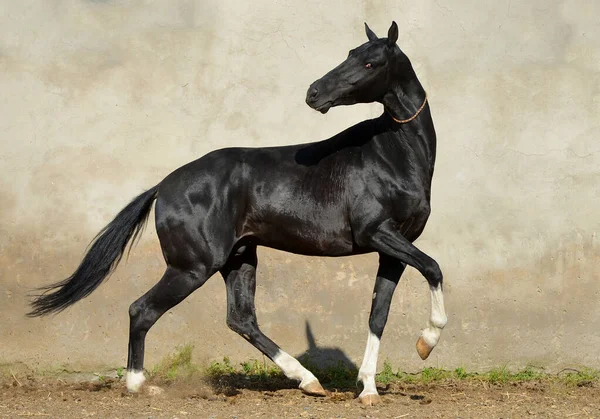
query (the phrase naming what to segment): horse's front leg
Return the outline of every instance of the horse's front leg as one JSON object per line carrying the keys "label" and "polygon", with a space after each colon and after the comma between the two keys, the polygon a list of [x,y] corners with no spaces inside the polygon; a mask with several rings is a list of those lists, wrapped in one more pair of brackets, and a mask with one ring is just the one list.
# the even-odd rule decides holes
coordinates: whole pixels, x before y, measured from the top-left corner
{"label": "horse's front leg", "polygon": [[380,261],[374,288],[372,299],[372,303],[369,321],[369,334],[362,364],[359,371],[358,380],[362,381],[364,387],[359,397],[360,401],[364,404],[371,405],[378,403],[380,400],[376,387],[375,380],[375,376],[380,342],[387,320],[393,294],[400,277],[406,266],[406,264],[396,259],[380,254]]}
{"label": "horse's front leg", "polygon": [[371,246],[381,253],[391,256],[417,269],[425,278],[429,284],[431,299],[431,311],[428,328],[424,329],[417,342],[416,348],[419,355],[423,360],[427,358],[439,340],[441,332],[447,322],[447,317],[444,305],[443,286],[443,275],[436,261],[416,247],[400,233],[396,222],[390,219],[380,224],[370,238]]}

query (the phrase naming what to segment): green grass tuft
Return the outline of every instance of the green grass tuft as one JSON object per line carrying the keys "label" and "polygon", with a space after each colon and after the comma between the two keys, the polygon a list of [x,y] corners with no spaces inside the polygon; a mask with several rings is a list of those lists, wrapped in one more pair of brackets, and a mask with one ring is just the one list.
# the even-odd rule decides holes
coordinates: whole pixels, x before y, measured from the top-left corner
{"label": "green grass tuft", "polygon": [[485,374],[481,376],[482,379],[492,384],[501,384],[510,381],[511,375],[506,366],[504,366],[495,368]]}
{"label": "green grass tuft", "polygon": [[421,382],[426,383],[441,381],[447,379],[451,378],[452,374],[451,372],[438,368],[428,367],[421,370]]}
{"label": "green grass tuft", "polygon": [[533,366],[528,365],[522,370],[512,375],[511,381],[526,381],[539,380],[544,378],[548,375],[544,373],[542,368],[537,368]]}
{"label": "green grass tuft", "polygon": [[393,382],[398,381],[399,378],[398,373],[394,373],[391,364],[388,360],[385,359],[383,369],[380,373],[376,375],[376,382],[385,385],[389,384]]}
{"label": "green grass tuft", "polygon": [[151,378],[156,378],[164,381],[171,382],[177,379],[191,376],[198,371],[198,368],[192,364],[192,359],[193,345],[187,344],[177,349],[173,354],[169,354],[164,358],[155,366],[150,374]]}
{"label": "green grass tuft", "polygon": [[313,372],[322,384],[327,387],[340,389],[349,388],[356,388],[356,383],[358,371],[356,369],[348,367],[347,365],[340,361],[337,364],[321,368],[314,368]]}
{"label": "green grass tuft", "polygon": [[376,380],[379,384],[386,385],[392,383],[415,384],[425,384],[449,380],[474,380],[486,382],[492,384],[505,384],[507,383],[546,380],[550,380],[576,386],[586,386],[593,385],[600,382],[600,372],[592,369],[573,370],[559,377],[546,373],[542,368],[529,365],[523,369],[515,372],[511,372],[506,365],[501,367],[495,368],[485,373],[478,373],[468,372],[465,368],[461,367],[457,368],[453,371],[429,367],[425,368],[420,372],[415,374],[411,374],[399,371],[394,372],[390,363],[386,359],[382,371],[376,376]]}
{"label": "green grass tuft", "polygon": [[249,376],[254,379],[263,380],[273,377],[283,376],[282,372],[274,365],[267,365],[266,362],[262,362],[262,363],[257,360],[251,360],[253,361],[244,362],[240,364],[242,368],[243,373],[247,376]]}
{"label": "green grass tuft", "polygon": [[206,370],[206,374],[210,377],[215,377],[227,375],[235,373],[236,371],[235,367],[232,366],[229,357],[224,357],[222,362],[215,361],[211,362],[210,366]]}
{"label": "green grass tuft", "polygon": [[454,370],[453,374],[456,379],[461,380],[462,380],[473,377],[476,374],[470,373],[468,373],[463,367],[459,367]]}
{"label": "green grass tuft", "polygon": [[553,377],[543,372],[542,368],[538,368],[530,365],[521,370],[514,373],[510,371],[506,365],[504,366],[493,369],[485,374],[477,375],[478,380],[486,381],[492,384],[503,384],[511,382],[520,382],[537,380],[550,379]]}
{"label": "green grass tuft", "polygon": [[588,368],[584,368],[580,370],[569,370],[566,374],[561,377],[562,381],[568,386],[579,387],[585,387],[592,386],[600,382],[600,371]]}

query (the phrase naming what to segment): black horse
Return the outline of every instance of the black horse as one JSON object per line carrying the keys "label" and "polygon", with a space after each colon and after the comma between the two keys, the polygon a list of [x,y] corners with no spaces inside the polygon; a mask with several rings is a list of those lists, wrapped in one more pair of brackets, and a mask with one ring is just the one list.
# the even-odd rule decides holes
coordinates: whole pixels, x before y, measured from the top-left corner
{"label": "black horse", "polygon": [[310,395],[326,394],[315,376],[263,334],[258,326],[254,304],[258,245],[304,255],[339,256],[379,252],[379,265],[372,300],[367,346],[358,377],[365,385],[359,399],[369,405],[379,400],[374,380],[380,339],[386,323],[393,292],[407,264],[418,269],[430,285],[432,306],[430,321],[417,342],[417,351],[424,360],[436,344],[446,321],[442,290],[442,274],[437,263],[411,243],[422,233],[430,213],[430,194],[436,149],[436,136],[426,95],[407,57],[396,44],[399,31],[394,21],[386,38],[379,38],[365,25],[368,42],[350,51],[347,60],[308,87],[306,103],[323,114],[335,106],[378,101],[384,105],[384,111],[380,117],[362,122],[325,141],[290,146],[259,148],[228,148],[214,151],[174,171],[157,185],[135,198],[99,234],[73,275],[61,282],[42,288],[46,292],[32,301],[32,317],[62,310],[93,292],[116,267],[130,241],[135,242],[156,199],[156,228],[167,267],[162,280],[129,307],[130,329],[127,380],[128,390],[137,391],[144,381],[143,366],[145,336],[154,323],[167,311],[182,301],[218,271],[224,277],[227,293],[227,324],[277,364],[288,377],[300,381],[299,387]]}

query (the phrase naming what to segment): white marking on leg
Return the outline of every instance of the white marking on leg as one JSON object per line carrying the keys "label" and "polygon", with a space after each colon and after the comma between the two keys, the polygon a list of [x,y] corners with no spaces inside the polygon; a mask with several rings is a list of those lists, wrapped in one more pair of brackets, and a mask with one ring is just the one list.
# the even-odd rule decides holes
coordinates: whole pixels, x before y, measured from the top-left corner
{"label": "white marking on leg", "polygon": [[380,341],[380,340],[376,335],[371,332],[369,332],[363,361],[358,374],[358,379],[363,382],[364,389],[359,396],[360,397],[370,394],[378,394],[375,382],[375,378]]}
{"label": "white marking on leg", "polygon": [[423,340],[432,348],[436,346],[439,340],[442,330],[447,323],[447,317],[445,311],[443,294],[441,284],[436,287],[430,286],[431,298],[431,311],[429,325],[422,333]]}
{"label": "white marking on leg", "polygon": [[288,378],[300,381],[300,388],[305,388],[309,384],[315,381],[318,382],[317,378],[312,373],[302,366],[298,360],[281,350],[279,351],[273,360]]}
{"label": "white marking on leg", "polygon": [[126,385],[128,390],[135,393],[138,392],[141,387],[145,381],[145,379],[143,371],[128,370],[126,374]]}

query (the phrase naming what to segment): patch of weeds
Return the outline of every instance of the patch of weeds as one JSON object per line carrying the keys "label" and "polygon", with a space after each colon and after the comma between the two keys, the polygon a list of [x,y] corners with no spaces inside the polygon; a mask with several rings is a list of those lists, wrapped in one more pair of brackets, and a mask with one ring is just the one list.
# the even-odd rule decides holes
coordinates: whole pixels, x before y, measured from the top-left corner
{"label": "patch of weeds", "polygon": [[267,365],[266,362],[261,363],[257,360],[253,360],[240,363],[238,367],[234,366],[228,357],[224,357],[222,362],[213,361],[205,371],[205,375],[215,392],[231,396],[238,394],[240,389],[244,388],[252,390],[265,391],[275,391],[282,388],[293,388],[297,387],[297,383],[286,378],[282,372],[278,368],[273,365]]}
{"label": "patch of weeds", "polygon": [[473,377],[477,374],[467,372],[463,367],[459,367],[455,369],[453,373],[455,379],[462,380]]}
{"label": "patch of weeds", "polygon": [[385,360],[384,363],[383,368],[380,373],[376,374],[375,381],[379,384],[384,385],[388,385],[394,383],[400,383],[409,384],[416,383],[420,378],[420,373],[416,374],[408,373],[398,370],[395,373],[389,360]]}
{"label": "patch of weeds", "polygon": [[175,381],[176,379],[189,377],[199,370],[198,368],[192,364],[192,359],[193,345],[188,344],[177,349],[173,354],[169,354],[156,365],[154,367],[151,373],[151,377],[170,382]]}
{"label": "patch of weeds", "polygon": [[422,370],[421,375],[421,382],[428,383],[437,381],[441,381],[447,379],[451,377],[451,372],[438,368],[428,367]]}
{"label": "patch of weeds", "polygon": [[313,362],[309,356],[305,355],[299,358],[299,362],[307,369],[312,372],[323,386],[339,390],[348,389],[355,389],[357,384],[358,369],[350,367],[342,361],[338,360],[336,364],[320,366]]}
{"label": "patch of weeds", "polygon": [[406,384],[414,384],[419,382],[421,378],[420,373],[415,374],[398,371],[396,374],[397,378],[398,376],[398,381],[403,383]]}
{"label": "patch of weeds", "polygon": [[388,360],[385,359],[383,369],[380,373],[376,375],[376,382],[385,385],[389,384],[393,382],[398,381],[400,373],[394,373],[391,364]]}
{"label": "patch of weeds", "polygon": [[340,360],[337,364],[321,368],[315,368],[312,370],[322,384],[326,387],[341,389],[356,388],[356,383],[358,371],[354,368],[351,368]]}
{"label": "patch of weeds", "polygon": [[540,380],[549,378],[548,374],[544,373],[542,369],[531,366],[527,366],[522,370],[512,373],[506,366],[507,365],[493,369],[485,374],[476,376],[481,380],[486,381],[492,384],[504,384],[510,382],[520,382]]}
{"label": "patch of weeds", "polygon": [[502,384],[508,382],[510,379],[510,373],[505,364],[505,366],[495,368],[481,376],[482,379],[492,384]]}
{"label": "patch of weeds", "polygon": [[[543,368],[532,366],[528,366],[522,370],[513,373],[505,366],[499,367],[482,374],[472,372],[468,372],[465,368],[459,367],[452,371],[439,368],[426,367],[420,373],[412,374],[399,371],[395,373],[387,360],[382,371],[376,377],[377,382],[385,385],[394,382],[408,384],[425,384],[447,380],[476,380],[488,382],[491,384],[502,384],[513,382],[537,381],[551,378],[551,376],[543,371]],[[600,379],[599,373],[593,370],[585,370],[581,373],[575,370],[573,374],[569,374],[565,376],[565,380],[575,383],[580,381],[584,383],[596,381]]]}
{"label": "patch of weeds", "polygon": [[261,362],[255,359],[240,363],[241,370],[233,365],[228,357],[224,357],[222,362],[214,361],[212,362],[205,372],[210,377],[216,378],[233,375],[244,376],[250,379],[256,380],[265,379],[277,376],[283,376],[282,372],[274,365],[267,365],[266,362]]}
{"label": "patch of weeds", "polygon": [[588,368],[584,368],[580,370],[569,369],[567,373],[561,377],[562,381],[568,386],[579,387],[587,387],[592,386],[600,380],[600,371],[595,370]]}
{"label": "patch of weeds", "polygon": [[390,363],[386,359],[383,369],[376,377],[376,381],[381,384],[386,385],[392,383],[402,383],[407,384],[424,383],[424,384],[436,381],[441,381],[446,379],[453,378],[452,372],[437,368],[430,367],[423,369],[420,373],[412,374],[400,371],[394,372]]}
{"label": "patch of weeds", "polygon": [[267,365],[266,362],[262,362],[262,363],[255,359],[255,360],[244,362],[240,364],[242,368],[243,373],[251,379],[265,380],[269,378],[277,376],[278,377],[283,375],[279,369],[272,365]]}
{"label": "patch of weeds", "polygon": [[117,367],[116,373],[119,380],[122,379],[124,374],[123,373],[124,368],[123,367],[119,367],[118,369]]}
{"label": "patch of weeds", "polygon": [[211,362],[210,366],[206,370],[206,374],[211,377],[217,377],[221,376],[228,375],[235,373],[236,371],[235,367],[231,363],[229,357],[224,357],[222,362],[215,361]]}
{"label": "patch of weeds", "polygon": [[539,380],[547,378],[547,374],[543,372],[543,369],[534,367],[535,366],[527,365],[524,370],[519,371],[512,375],[511,381],[526,381]]}
{"label": "patch of weeds", "polygon": [[[481,373],[468,372],[464,367],[458,367],[452,371],[439,368],[427,367],[417,374],[406,373],[399,370],[395,372],[390,362],[386,360],[380,373],[376,375],[376,382],[384,386],[394,383],[411,384],[426,384],[448,380],[477,380],[500,385],[510,383],[549,380],[571,386],[592,386],[600,382],[600,371],[587,368],[564,370],[556,375],[546,373],[542,368],[529,365],[521,370],[512,373],[506,365]],[[263,390],[274,390],[282,388],[297,388],[297,382],[287,379],[281,370],[267,361],[250,360],[234,366],[227,356],[221,362],[213,361],[204,371],[204,376],[209,378],[210,382],[224,391],[234,393],[240,388]],[[301,361],[304,366],[315,374],[325,388],[342,390],[355,389],[358,371],[339,360],[336,365],[319,367],[305,356]],[[188,378],[199,370],[192,363],[192,345],[186,345],[166,357],[153,369],[151,376],[169,382],[182,378]],[[123,368],[119,368],[116,373],[120,379],[123,375]],[[104,381],[104,377],[100,377],[100,381]]]}

